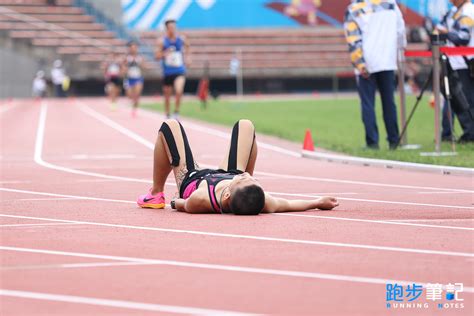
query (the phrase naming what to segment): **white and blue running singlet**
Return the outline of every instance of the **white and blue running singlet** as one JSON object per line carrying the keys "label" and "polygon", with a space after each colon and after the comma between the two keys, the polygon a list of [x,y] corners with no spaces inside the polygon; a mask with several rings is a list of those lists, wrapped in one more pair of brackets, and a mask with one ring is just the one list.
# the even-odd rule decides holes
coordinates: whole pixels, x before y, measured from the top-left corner
{"label": "white and blue running singlet", "polygon": [[184,42],[182,38],[178,36],[173,42],[169,37],[164,37],[163,46],[163,51],[169,50],[169,54],[165,57],[164,57],[162,61],[163,71],[165,76],[176,75],[181,75],[186,73],[186,68],[184,62]]}

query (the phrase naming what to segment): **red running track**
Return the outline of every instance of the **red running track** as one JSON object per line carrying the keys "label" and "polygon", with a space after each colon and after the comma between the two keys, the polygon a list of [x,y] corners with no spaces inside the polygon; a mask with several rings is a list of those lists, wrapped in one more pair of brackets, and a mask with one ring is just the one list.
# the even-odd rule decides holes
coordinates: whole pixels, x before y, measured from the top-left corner
{"label": "red running track", "polygon": [[[0,105],[1,142],[0,219],[1,236],[0,315],[200,314],[204,315],[247,314],[324,315],[472,315],[474,286],[473,273],[473,178],[333,164],[298,158],[300,146],[265,136],[258,135],[260,149],[256,175],[265,188],[277,195],[289,198],[335,195],[341,200],[341,206],[332,212],[313,211],[301,213],[240,217],[217,215],[189,215],[167,210],[145,210],[137,208],[134,202],[137,195],[146,191],[150,185],[153,142],[163,118],[160,114],[142,111],[135,120],[130,117],[129,109],[124,106],[113,112],[99,98],[76,101],[46,100],[41,103],[27,100]],[[464,289],[456,308],[438,309],[438,301],[428,301],[425,292],[415,301],[423,307],[396,309],[386,307],[386,283],[402,284],[463,283]],[[230,129],[185,119],[183,123],[198,161],[205,165],[217,166],[227,145]],[[177,192],[171,176],[166,191],[168,201]]]}

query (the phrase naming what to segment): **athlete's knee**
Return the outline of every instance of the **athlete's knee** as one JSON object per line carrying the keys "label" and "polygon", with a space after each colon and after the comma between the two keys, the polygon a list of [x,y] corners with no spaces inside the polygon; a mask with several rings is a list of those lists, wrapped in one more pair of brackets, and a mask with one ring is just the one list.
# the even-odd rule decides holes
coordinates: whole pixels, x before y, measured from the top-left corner
{"label": "athlete's knee", "polygon": [[165,140],[169,150],[171,157],[171,165],[175,167],[179,165],[180,161],[180,157],[179,152],[177,148],[175,136],[172,131],[177,129],[175,128],[179,128],[179,122],[173,119],[169,119],[164,121],[161,126],[159,132],[160,137]]}
{"label": "athlete's knee", "polygon": [[165,125],[169,127],[172,130],[174,130],[180,126],[179,122],[175,119],[166,119],[162,124],[162,125],[160,129],[161,132]]}
{"label": "athlete's knee", "polygon": [[254,125],[252,121],[247,119],[242,119],[235,123],[241,128],[254,129],[255,129]]}

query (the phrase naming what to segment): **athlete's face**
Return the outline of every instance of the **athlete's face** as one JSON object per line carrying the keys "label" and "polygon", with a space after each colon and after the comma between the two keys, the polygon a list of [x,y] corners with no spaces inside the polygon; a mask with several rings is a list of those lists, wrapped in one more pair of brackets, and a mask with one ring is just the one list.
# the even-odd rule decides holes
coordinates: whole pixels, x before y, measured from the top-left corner
{"label": "athlete's face", "polygon": [[134,54],[133,55],[137,54],[138,50],[138,46],[136,44],[132,44],[131,46],[130,44],[129,50],[130,54]]}
{"label": "athlete's face", "polygon": [[168,23],[166,27],[167,29],[168,34],[170,35],[174,35],[176,32],[176,23],[172,22],[170,23]]}

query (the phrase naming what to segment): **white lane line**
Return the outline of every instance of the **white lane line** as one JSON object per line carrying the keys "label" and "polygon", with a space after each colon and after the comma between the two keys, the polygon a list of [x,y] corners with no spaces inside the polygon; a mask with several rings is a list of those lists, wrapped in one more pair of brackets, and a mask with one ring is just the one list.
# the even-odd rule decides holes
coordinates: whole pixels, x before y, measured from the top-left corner
{"label": "white lane line", "polygon": [[390,220],[388,221],[395,222],[403,222],[401,223],[408,222],[473,222],[474,220],[474,219],[470,218],[472,219],[400,219]]}
{"label": "white lane line", "polygon": [[33,182],[31,181],[0,181],[0,184],[27,184]]}
{"label": "white lane line", "polygon": [[329,195],[333,196],[350,195],[358,195],[361,193],[349,192],[319,192],[315,193],[305,193],[312,196],[327,196]]}
{"label": "white lane line", "polygon": [[139,143],[152,150],[154,150],[154,144],[135,133],[125,128],[119,124],[106,117],[99,113],[93,110],[89,107],[83,104],[77,105],[81,111],[85,113],[106,125],[123,134]]}
{"label": "white lane line", "polygon": [[[457,230],[461,230],[474,231],[474,228],[453,226],[437,225],[420,224],[408,223],[413,221],[416,222],[416,220],[371,220],[351,218],[346,218],[327,216],[311,215],[307,214],[276,213],[272,215],[279,216],[299,217],[308,218],[316,218],[320,219],[341,221],[362,222],[368,223],[383,224],[403,226],[421,227],[428,228],[444,229]],[[425,219],[421,221],[426,221]]]}
{"label": "white lane line", "polygon": [[[315,181],[337,183],[371,186],[410,189],[434,190],[443,191],[474,193],[474,190],[446,188],[420,186],[391,184],[348,180],[342,179],[337,179],[313,177],[299,176],[261,172],[257,171],[256,174],[289,179]],[[80,110],[125,135],[135,140],[153,151],[154,148],[154,144],[123,126],[115,122],[84,104],[78,102]],[[194,130],[230,140],[230,134],[222,132],[221,131],[186,122],[186,127]],[[258,141],[259,146],[263,148],[267,145],[268,148],[278,149],[279,152],[287,150]],[[290,152],[300,157],[301,157],[301,153]],[[154,115],[158,115],[155,112],[148,111]]]}
{"label": "white lane line", "polygon": [[72,200],[78,200],[81,198],[75,198],[70,197],[66,198],[38,198],[16,199],[11,201],[55,201]]}
{"label": "white lane line", "polygon": [[428,192],[417,192],[417,194],[472,194],[472,192],[454,192],[438,191],[439,192],[434,191],[430,191]]}
{"label": "white lane line", "polygon": [[34,224],[10,224],[0,225],[1,228],[10,227],[31,227],[36,226],[34,227],[43,226],[49,226],[72,225],[78,225],[81,223],[36,223]]}
{"label": "white lane line", "polygon": [[[340,200],[350,201],[363,202],[377,203],[386,204],[405,205],[416,206],[425,206],[441,208],[455,209],[461,209],[474,210],[473,206],[446,205],[439,204],[419,203],[412,202],[392,201],[384,200],[362,199],[352,198],[336,197]],[[320,196],[304,194],[290,193],[271,192],[267,191],[268,194],[279,196],[303,197],[308,198],[319,198]]]}
{"label": "white lane line", "polygon": [[[83,196],[75,196],[59,194],[44,192],[30,191],[14,189],[2,188],[0,186],[0,191],[29,194],[36,195],[51,196],[55,196],[70,197],[74,199],[110,202],[120,203],[135,204],[136,202],[132,201],[109,199],[99,198]],[[274,216],[276,215],[281,216],[281,215],[288,216],[299,216],[306,217],[325,218],[337,220],[348,221],[361,222],[381,224],[389,224],[394,225],[391,221],[377,220],[359,219],[338,217],[329,217],[310,215],[282,213],[270,214]],[[437,225],[433,225],[419,224],[414,225],[407,223],[399,223],[396,225],[406,226],[410,227],[411,226],[417,227],[434,228],[453,229],[457,230],[460,227],[452,226],[447,226],[441,227]],[[169,203],[165,205],[169,208]]]}
{"label": "white lane line", "polygon": [[[52,250],[12,247],[0,246],[0,250],[33,253],[37,253],[55,255],[60,255],[73,257],[90,258],[108,260],[131,262],[182,267],[204,269],[227,271],[240,272],[271,275],[294,277],[352,282],[374,284],[396,283],[406,285],[415,283],[412,281],[395,280],[355,276],[296,271],[248,267],[198,263],[180,261],[140,258],[119,256],[103,255],[86,253],[68,252]],[[464,291],[472,293],[474,288],[465,286]],[[425,282],[414,282],[420,284],[426,284]]]}
{"label": "white lane line", "polygon": [[5,296],[49,301],[91,305],[100,306],[104,306],[118,308],[136,310],[181,314],[194,315],[230,316],[245,315],[253,315],[250,314],[220,310],[207,309],[190,307],[154,304],[121,300],[103,299],[99,298],[54,294],[14,290],[4,289],[0,289],[0,295]]}
{"label": "white lane line", "polygon": [[[195,124],[190,122],[186,122],[186,128],[194,130],[214,136],[229,140],[230,140],[230,134],[214,129],[200,125]],[[301,158],[301,153],[288,150],[274,145],[259,141],[258,144],[259,147],[283,154],[293,157],[297,158]]]}
{"label": "white lane line", "polygon": [[254,173],[269,176],[273,176],[291,180],[300,180],[321,182],[349,184],[356,185],[369,186],[382,187],[395,188],[410,189],[408,190],[417,189],[429,190],[446,191],[451,192],[470,193],[474,193],[474,190],[458,189],[449,188],[429,187],[423,186],[403,185],[395,184],[379,183],[369,182],[338,179],[325,178],[315,177],[302,176],[279,174],[267,172],[257,171]]}
{"label": "white lane line", "polygon": [[[310,245],[328,247],[358,249],[393,252],[404,253],[411,253],[429,255],[434,255],[460,257],[474,258],[474,253],[457,252],[410,248],[371,245],[321,241],[270,237],[250,235],[234,234],[200,231],[176,229],[165,228],[145,226],[127,225],[85,221],[69,221],[71,222],[98,226],[120,228],[162,232],[195,235],[239,239],[254,240],[295,244]],[[51,221],[69,222],[68,220],[60,219],[45,218],[35,217],[0,214],[0,217],[6,217],[32,219]]]}
{"label": "white lane line", "polygon": [[70,198],[75,199],[88,200],[99,201],[112,202],[123,203],[132,204],[136,204],[136,202],[124,200],[123,200],[100,198],[83,196],[69,195],[51,193],[23,190],[14,189],[6,188],[1,188],[0,186],[0,191],[29,194],[35,195],[52,196]]}
{"label": "white lane line", "polygon": [[12,101],[10,104],[5,105],[1,107],[0,108],[0,114],[3,114],[10,110],[11,110],[19,105],[18,103]]}
{"label": "white lane line", "polygon": [[71,159],[76,160],[112,160],[131,159],[136,159],[137,157],[136,155],[124,154],[118,154],[98,155],[76,154],[78,155],[73,155],[72,154]]}
{"label": "white lane line", "polygon": [[44,139],[45,128],[47,113],[48,108],[46,103],[42,101],[38,126],[36,137],[34,157],[34,161],[41,166],[51,169],[64,172],[75,174],[105,178],[109,179],[126,181],[133,182],[151,183],[151,180],[138,179],[134,179],[125,177],[113,176],[90,172],[58,166],[47,162],[43,160],[42,155]]}
{"label": "white lane line", "polygon": [[114,182],[120,181],[122,180],[108,179],[82,179],[80,180],[72,180],[72,182],[81,183],[97,183]]}
{"label": "white lane line", "polygon": [[0,266],[0,270],[31,270],[52,269],[62,269],[83,268],[106,267],[125,266],[148,265],[153,265],[154,263],[130,262],[94,262],[90,263],[75,263],[61,264],[39,265],[30,265],[8,266]]}

